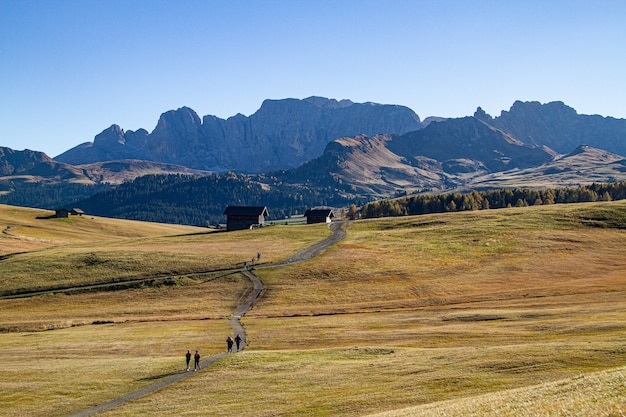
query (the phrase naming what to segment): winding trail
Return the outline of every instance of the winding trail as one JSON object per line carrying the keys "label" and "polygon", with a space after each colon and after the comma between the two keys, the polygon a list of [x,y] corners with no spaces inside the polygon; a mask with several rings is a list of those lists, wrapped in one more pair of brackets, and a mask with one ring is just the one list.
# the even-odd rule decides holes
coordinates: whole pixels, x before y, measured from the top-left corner
{"label": "winding trail", "polygon": [[[87,417],[116,407],[125,403],[155,392],[165,387],[195,374],[194,372],[180,371],[166,376],[158,382],[105,403],[67,416],[68,417]],[[264,283],[249,269],[240,271],[253,282],[253,288],[242,295],[230,321],[234,334],[239,334],[242,339],[240,351],[246,348],[247,342],[245,329],[241,322],[241,317],[247,313],[261,295],[264,289]],[[333,233],[327,238],[297,253],[285,260],[274,264],[260,265],[256,266],[257,269],[274,268],[306,261],[318,255],[343,239],[346,235],[344,222],[333,222],[328,226]],[[225,352],[210,357],[200,362],[200,370],[225,357],[229,353]]]}

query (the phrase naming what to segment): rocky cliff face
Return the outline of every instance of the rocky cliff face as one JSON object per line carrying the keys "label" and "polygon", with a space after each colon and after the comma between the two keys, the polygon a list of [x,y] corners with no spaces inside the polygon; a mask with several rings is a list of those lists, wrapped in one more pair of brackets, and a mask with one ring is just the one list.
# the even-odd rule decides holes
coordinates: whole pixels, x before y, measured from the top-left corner
{"label": "rocky cliff face", "polygon": [[334,139],[362,134],[373,135],[380,133],[401,134],[422,128],[419,117],[411,110],[402,106],[367,103],[354,103],[348,100],[337,101],[319,97],[312,97],[305,99],[266,100],[258,111],[249,117],[240,114],[225,120],[212,116],[203,116],[202,121],[193,110],[185,107],[162,114],[156,127],[150,134],[143,130],[125,132],[116,124],[99,134],[93,142],[80,145],[56,157],[58,161],[74,164],[78,164],[119,159],[141,159],[182,165],[193,168],[217,171],[257,172],[296,167],[322,154],[326,145]]}
{"label": "rocky cliff face", "polygon": [[596,115],[580,115],[572,108],[559,101],[543,104],[536,102],[526,102],[516,101],[509,111],[502,111],[499,117],[493,118],[479,108],[474,116],[492,126],[507,132],[527,145],[542,146],[547,146],[562,154],[569,152],[576,147],[584,144],[626,156],[626,120]]}

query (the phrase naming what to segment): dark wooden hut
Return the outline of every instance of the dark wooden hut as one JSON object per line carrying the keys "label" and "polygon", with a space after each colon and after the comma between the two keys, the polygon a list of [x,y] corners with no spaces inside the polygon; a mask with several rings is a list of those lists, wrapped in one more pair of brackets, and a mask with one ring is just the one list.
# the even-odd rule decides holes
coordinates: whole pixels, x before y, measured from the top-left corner
{"label": "dark wooden hut", "polygon": [[305,212],[305,216],[307,220],[307,224],[320,223],[330,223],[334,217],[332,209],[309,209]]}
{"label": "dark wooden hut", "polygon": [[263,206],[227,206],[223,214],[227,216],[227,231],[236,230],[240,230],[263,226],[265,219],[268,215],[267,207]]}

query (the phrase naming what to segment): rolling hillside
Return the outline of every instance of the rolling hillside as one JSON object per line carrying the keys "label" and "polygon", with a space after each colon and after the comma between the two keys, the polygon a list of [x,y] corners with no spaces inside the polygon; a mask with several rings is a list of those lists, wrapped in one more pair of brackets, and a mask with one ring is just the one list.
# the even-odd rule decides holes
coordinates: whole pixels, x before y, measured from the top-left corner
{"label": "rolling hillside", "polygon": [[[101,404],[183,372],[185,350],[198,349],[205,358],[223,353],[234,306],[251,285],[240,272],[242,260],[263,252],[255,271],[267,288],[243,320],[249,341],[245,351],[225,356],[208,367],[175,384],[102,413],[106,416],[219,415],[265,416],[276,415],[348,416],[385,415],[466,415],[493,408],[503,416],[531,415],[535,405],[559,417],[579,413],[607,417],[623,412],[623,365],[626,358],[625,295],[626,202],[611,202],[542,206],[355,221],[345,224],[347,236],[334,247],[307,262],[279,267],[277,263],[329,236],[325,225],[276,226],[230,233],[196,232],[202,229],[93,218],[39,220],[39,211],[0,206],[0,218],[16,226],[3,245],[25,238],[47,237],[47,247],[15,248],[0,259],[3,276],[1,291],[34,289],[54,285],[51,293],[20,299],[0,299],[0,347],[4,356],[0,373],[1,415],[64,416]],[[62,286],[102,282],[120,282],[145,276],[142,284],[80,292],[64,292]],[[102,224],[102,231],[85,236],[83,225]],[[194,401],[180,401],[192,394]]]}

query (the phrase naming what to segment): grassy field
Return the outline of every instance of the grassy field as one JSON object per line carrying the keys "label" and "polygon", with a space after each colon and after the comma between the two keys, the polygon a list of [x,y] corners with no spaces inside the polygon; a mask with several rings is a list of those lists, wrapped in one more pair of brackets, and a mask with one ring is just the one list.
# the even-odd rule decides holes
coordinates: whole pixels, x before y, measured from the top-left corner
{"label": "grassy field", "polygon": [[262,257],[261,262],[275,262],[327,236],[329,231],[321,227],[303,229],[299,227],[277,227],[258,229],[245,234],[212,232],[208,229],[188,226],[169,225],[101,218],[90,216],[73,216],[67,219],[37,219],[48,212],[0,205],[0,227],[6,232],[0,235],[3,278],[0,295],[85,285],[127,281],[129,280],[204,273],[220,273],[224,270],[240,268],[244,261],[250,262],[261,251]]}
{"label": "grassy field", "polygon": [[[351,222],[345,240],[323,255],[305,263],[274,269],[256,269],[267,286],[262,298],[244,318],[249,344],[247,351],[228,356],[190,378],[101,414],[105,416],[167,415],[320,416],[509,415],[586,415],[617,416],[625,414],[626,308],[626,202],[615,202],[520,208]],[[3,365],[0,369],[0,415],[65,415],[109,400],[180,370],[185,349],[200,349],[204,356],[223,351],[223,340],[230,332],[227,319],[248,283],[239,273],[215,272],[196,276],[191,273],[226,270],[261,249],[263,262],[278,261],[328,235],[324,226],[281,226],[231,233],[206,233],[205,229],[169,231],[142,224],[134,236],[104,228],[92,238],[71,238],[73,225],[59,222],[63,239],[48,231],[47,245],[25,250],[6,248],[5,241],[20,242],[17,226],[1,242],[7,257],[1,260],[3,292],[127,279],[132,276],[176,275],[176,279],[125,290],[39,296],[25,299],[0,300],[0,348],[3,352]],[[29,223],[29,215],[7,216],[0,205],[0,222]],[[27,237],[41,236],[36,224]],[[119,221],[84,218],[73,222],[102,221]],[[102,262],[87,262],[92,253]],[[73,273],[81,267],[90,274]]]}

